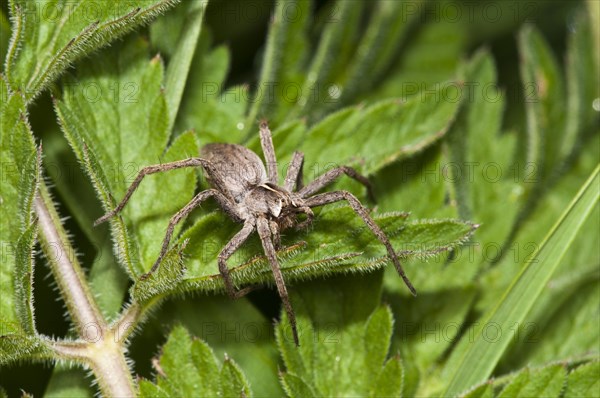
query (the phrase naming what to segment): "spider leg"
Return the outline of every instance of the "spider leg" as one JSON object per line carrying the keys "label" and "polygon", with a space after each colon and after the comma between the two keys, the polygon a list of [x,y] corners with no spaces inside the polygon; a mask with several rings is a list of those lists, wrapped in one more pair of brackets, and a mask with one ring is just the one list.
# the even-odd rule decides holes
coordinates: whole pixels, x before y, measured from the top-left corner
{"label": "spider leg", "polygon": [[361,183],[367,188],[367,192],[369,199],[374,200],[371,183],[368,179],[360,174],[353,168],[346,166],[341,166],[332,169],[323,174],[297,192],[303,198],[307,198],[312,195],[313,195],[323,188],[333,183],[343,174],[345,174],[351,178]]}
{"label": "spider leg", "polygon": [[249,292],[253,288],[246,288],[236,292],[232,281],[229,272],[226,262],[236,250],[238,250],[251,234],[254,230],[254,220],[247,220],[242,228],[225,246],[218,255],[218,263],[219,271],[223,278],[226,290],[228,294],[231,298],[238,298],[243,296]]}
{"label": "spider leg", "polygon": [[397,271],[413,295],[416,296],[416,290],[406,275],[394,250],[388,238],[378,225],[374,221],[369,214],[367,210],[354,195],[346,191],[334,191],[316,195],[310,198],[306,199],[306,205],[312,207],[324,205],[344,200],[346,200],[354,211],[360,216],[378,239],[386,248],[389,256],[392,260]]}
{"label": "spider leg", "polygon": [[260,133],[260,139],[262,148],[266,163],[269,182],[276,185],[278,184],[278,173],[276,157],[273,144],[271,132],[269,128],[266,120],[262,120],[259,125]]}
{"label": "spider leg", "polygon": [[291,162],[288,168],[284,183],[284,187],[286,190],[291,192],[296,189],[301,189],[303,186],[303,177],[302,173],[304,160],[304,156],[303,153],[296,151],[293,155]]}
{"label": "spider leg", "polygon": [[314,219],[314,214],[311,208],[307,206],[300,208],[301,212],[305,213],[307,217],[305,220],[297,224],[295,227],[296,230],[301,230],[311,225]]}
{"label": "spider leg", "polygon": [[205,200],[211,197],[215,197],[221,206],[228,206],[228,199],[218,191],[214,189],[209,189],[199,193],[186,205],[174,215],[170,219],[165,237],[163,241],[161,250],[159,256],[148,273],[141,275],[141,279],[145,279],[157,270],[168,249],[169,245],[175,226],[183,219],[194,209],[200,205]]}
{"label": "spider leg", "polygon": [[293,336],[296,346],[299,346],[299,342],[295,315],[289,299],[289,297],[280,267],[276,256],[274,247],[271,238],[271,232],[268,220],[263,217],[259,217],[256,224],[258,233],[262,243],[264,251],[267,257],[273,273],[278,292],[285,309],[292,328]]}
{"label": "spider leg", "polygon": [[277,250],[281,249],[281,242],[280,229],[278,223],[272,220],[269,220],[269,225],[271,233],[273,240],[275,250]]}
{"label": "spider leg", "polygon": [[190,158],[188,159],[161,164],[144,167],[138,174],[133,182],[128,189],[124,197],[115,209],[105,214],[94,222],[94,226],[95,226],[104,222],[118,213],[123,209],[129,200],[133,193],[137,188],[145,176],[156,173],[180,168],[201,166],[206,160],[199,158]]}

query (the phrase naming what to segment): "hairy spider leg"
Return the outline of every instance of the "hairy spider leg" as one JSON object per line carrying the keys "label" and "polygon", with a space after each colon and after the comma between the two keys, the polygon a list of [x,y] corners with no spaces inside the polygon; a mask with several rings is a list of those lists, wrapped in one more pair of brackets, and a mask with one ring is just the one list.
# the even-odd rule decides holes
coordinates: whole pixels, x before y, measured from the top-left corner
{"label": "hairy spider leg", "polygon": [[220,206],[227,212],[235,212],[235,209],[226,197],[220,192],[214,189],[208,189],[197,194],[190,202],[174,215],[170,219],[165,237],[163,241],[161,250],[159,255],[149,272],[141,276],[144,279],[157,270],[168,249],[169,245],[175,226],[183,219],[189,215],[196,207],[200,206],[202,202],[211,197],[215,198]]}
{"label": "hairy spider leg", "polygon": [[366,187],[369,198],[374,201],[374,197],[371,184],[369,180],[354,169],[347,166],[341,166],[332,169],[326,172],[298,191],[298,194],[303,198],[307,198],[321,190],[323,188],[335,182],[340,176],[344,174],[360,183]]}
{"label": "hairy spider leg", "polygon": [[249,288],[245,288],[239,291],[236,291],[230,276],[226,262],[236,250],[238,250],[251,234],[254,230],[254,220],[246,220],[242,228],[222,249],[218,256],[218,263],[219,271],[223,278],[226,290],[229,296],[233,298],[238,298],[248,293]]}
{"label": "hairy spider leg", "polygon": [[265,119],[259,123],[261,145],[265,159],[267,168],[268,180],[271,183],[277,185],[278,183],[278,175],[277,162],[273,143],[272,139],[272,135],[267,123]]}
{"label": "hairy spider leg", "polygon": [[285,309],[292,328],[293,336],[296,346],[299,346],[299,342],[295,315],[289,299],[289,297],[280,267],[271,238],[271,231],[269,227],[269,223],[267,219],[263,217],[259,217],[256,222],[257,230],[262,243],[263,249],[267,257],[273,273],[278,292]]}
{"label": "hairy spider leg", "polygon": [[127,203],[133,193],[137,188],[145,176],[159,172],[171,170],[188,167],[196,167],[201,166],[207,161],[200,158],[190,158],[184,160],[144,167],[138,174],[133,182],[128,189],[124,197],[115,209],[105,214],[94,222],[94,227],[106,221],[121,211]]}
{"label": "hairy spider leg", "polygon": [[291,162],[288,168],[284,183],[284,187],[287,191],[291,192],[295,190],[300,190],[303,186],[303,173],[304,153],[295,150]]}
{"label": "hairy spider leg", "polygon": [[417,294],[416,290],[406,275],[394,250],[388,238],[378,225],[374,221],[369,214],[368,210],[364,207],[356,197],[349,192],[345,191],[334,191],[316,195],[305,200],[306,204],[311,207],[324,205],[344,200],[348,202],[352,209],[362,218],[365,223],[379,240],[386,248],[389,256],[392,260],[397,271],[413,295],[416,296]]}

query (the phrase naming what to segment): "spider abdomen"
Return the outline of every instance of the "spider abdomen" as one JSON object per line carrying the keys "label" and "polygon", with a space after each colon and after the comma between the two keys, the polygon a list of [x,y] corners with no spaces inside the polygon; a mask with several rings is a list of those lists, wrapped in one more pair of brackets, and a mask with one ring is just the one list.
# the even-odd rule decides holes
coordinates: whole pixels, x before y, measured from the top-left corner
{"label": "spider abdomen", "polygon": [[237,203],[242,202],[246,194],[255,187],[267,182],[267,175],[266,170],[262,161],[256,153],[240,145],[220,143],[205,144],[200,151],[201,158],[202,157],[210,162],[210,166],[203,167],[206,173],[206,177],[210,184],[216,189],[226,194]]}

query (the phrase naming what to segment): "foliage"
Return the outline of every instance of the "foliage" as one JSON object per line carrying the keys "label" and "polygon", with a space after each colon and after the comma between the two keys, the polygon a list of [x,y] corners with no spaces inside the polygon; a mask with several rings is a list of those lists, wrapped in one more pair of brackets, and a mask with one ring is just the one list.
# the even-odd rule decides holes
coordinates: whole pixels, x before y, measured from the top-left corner
{"label": "foliage", "polygon": [[[1,191],[0,336],[1,396],[24,391],[51,396],[137,395],[146,396],[342,396],[579,397],[598,396],[600,275],[599,176],[600,26],[595,1],[559,6],[547,1],[509,10],[503,2],[485,3],[501,10],[497,25],[484,24],[482,6],[468,2],[380,0],[376,2],[285,0],[251,20],[248,3],[154,0],[119,2],[12,1],[0,10],[0,54],[5,60],[0,80]],[[208,203],[176,228],[173,242],[158,271],[143,278],[157,257],[169,219],[207,184],[200,170],[184,169],[146,177],[122,213],[105,227],[91,228],[96,217],[114,208],[142,166],[197,156],[200,146],[213,141],[242,144],[262,155],[256,122],[262,116],[270,121],[281,175],[297,149],[305,154],[304,174],[307,182],[338,164],[350,165],[373,180],[377,202],[371,203],[357,182],[341,179],[334,188],[351,190],[372,208],[372,216],[390,238],[420,296],[412,298],[388,260],[385,249],[346,204],[319,208],[308,232],[285,231],[278,255],[297,315],[301,346],[292,343],[289,321],[268,287],[274,279],[255,235],[228,261],[236,286],[266,286],[233,303],[226,297],[215,257],[240,226]],[[541,15],[568,30],[557,39],[535,18]],[[64,302],[68,317],[48,306],[57,296]],[[258,45],[252,40],[259,25],[268,31]],[[239,58],[245,50],[257,55],[257,65]],[[45,288],[45,264],[57,293]],[[46,373],[28,364],[37,362],[53,364]],[[477,18],[450,19],[450,9]],[[64,326],[61,333],[52,332],[45,319]]]}

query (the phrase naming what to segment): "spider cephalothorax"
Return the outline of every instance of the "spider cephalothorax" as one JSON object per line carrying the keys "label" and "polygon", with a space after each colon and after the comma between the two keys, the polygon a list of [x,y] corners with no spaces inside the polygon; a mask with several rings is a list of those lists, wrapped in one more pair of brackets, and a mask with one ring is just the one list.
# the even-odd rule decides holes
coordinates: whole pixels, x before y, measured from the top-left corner
{"label": "spider cephalothorax", "polygon": [[[243,227],[224,247],[218,255],[218,265],[228,294],[232,297],[241,297],[247,290],[236,291],[230,276],[226,261],[247,239],[253,231],[257,232],[272,270],[278,291],[291,324],[294,340],[298,344],[295,316],[291,305],[275,251],[280,245],[280,231],[293,227],[300,229],[310,225],[314,217],[311,208],[345,200],[384,245],[398,272],[411,292],[416,295],[416,291],[405,274],[388,238],[370,216],[368,211],[353,194],[346,191],[336,191],[316,194],[344,174],[363,184],[371,196],[370,183],[366,178],[348,166],[334,167],[304,187],[302,183],[303,153],[295,152],[287,171],[283,186],[278,186],[278,172],[271,134],[267,124],[264,120],[260,125],[260,139],[266,162],[266,168],[257,154],[240,145],[218,143],[205,145],[200,152],[201,157],[146,167],[142,169],[116,208],[96,221],[96,225],[117,214],[125,205],[143,178],[148,174],[186,167],[202,167],[212,188],[199,192],[188,204],[172,217],[169,223],[159,256],[149,272],[141,277],[146,277],[158,268],[168,249],[175,225],[208,198],[213,197],[219,205],[234,221],[243,223]],[[304,220],[298,222],[298,216],[301,212],[307,216]]]}

